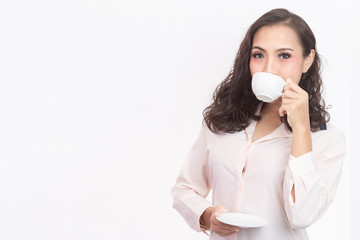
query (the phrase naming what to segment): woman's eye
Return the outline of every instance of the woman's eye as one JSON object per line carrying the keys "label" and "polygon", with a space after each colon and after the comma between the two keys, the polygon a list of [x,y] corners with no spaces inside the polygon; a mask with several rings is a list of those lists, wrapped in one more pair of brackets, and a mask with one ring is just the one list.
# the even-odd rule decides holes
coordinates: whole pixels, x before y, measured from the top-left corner
{"label": "woman's eye", "polygon": [[259,53],[252,54],[252,57],[258,59],[264,58],[262,57],[264,56],[260,53]]}
{"label": "woman's eye", "polygon": [[283,53],[278,56],[282,59],[288,59],[292,56],[291,55],[287,53]]}

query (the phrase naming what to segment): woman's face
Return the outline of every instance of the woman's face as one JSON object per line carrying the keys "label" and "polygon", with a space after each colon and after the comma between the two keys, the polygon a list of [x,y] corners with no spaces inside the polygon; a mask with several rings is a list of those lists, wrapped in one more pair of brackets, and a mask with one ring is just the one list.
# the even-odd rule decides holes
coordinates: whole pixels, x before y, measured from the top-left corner
{"label": "woman's face", "polygon": [[259,29],[254,35],[250,61],[250,67],[251,75],[257,72],[268,72],[280,76],[285,80],[290,78],[294,82],[299,84],[302,73],[308,72],[307,71],[311,66],[315,53],[313,49],[308,57],[303,58],[303,49],[296,32],[290,27],[283,25],[275,25],[271,26],[265,26]]}

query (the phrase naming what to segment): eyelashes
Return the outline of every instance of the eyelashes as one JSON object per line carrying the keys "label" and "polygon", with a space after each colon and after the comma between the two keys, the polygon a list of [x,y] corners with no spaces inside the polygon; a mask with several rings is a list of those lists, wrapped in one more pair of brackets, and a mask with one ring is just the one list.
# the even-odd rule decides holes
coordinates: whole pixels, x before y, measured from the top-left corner
{"label": "eyelashes", "polygon": [[284,59],[288,59],[292,56],[290,54],[286,53],[281,53],[279,56],[279,58]]}
{"label": "eyelashes", "polygon": [[252,54],[252,57],[256,59],[260,59],[264,57],[263,54],[259,53],[256,53]]}
{"label": "eyelashes", "polygon": [[[278,56],[279,59],[285,60],[291,58],[291,54],[287,53],[280,53]],[[252,58],[259,59],[263,59],[264,57],[265,56],[261,53],[254,53],[250,56],[252,56]]]}

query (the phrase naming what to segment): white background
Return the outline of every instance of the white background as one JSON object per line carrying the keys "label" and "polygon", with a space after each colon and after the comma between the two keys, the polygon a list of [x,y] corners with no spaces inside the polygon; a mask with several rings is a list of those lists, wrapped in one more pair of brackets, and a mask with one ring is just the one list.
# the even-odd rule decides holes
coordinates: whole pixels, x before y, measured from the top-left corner
{"label": "white background", "polygon": [[323,72],[326,102],[331,105],[332,123],[343,130],[347,138],[348,155],[335,201],[326,214],[308,230],[312,239],[360,239],[357,227],[360,197],[356,193],[359,181],[359,152],[355,133],[358,129],[357,82],[359,78],[355,74],[359,64],[359,18],[354,3],[349,0],[335,1],[230,1],[165,1],[55,0],[51,1],[9,0],[0,3],[0,239],[9,240],[142,239],[206,239],[205,235],[192,231],[172,206],[170,191],[186,156],[200,129],[203,109],[209,104],[214,89],[228,74],[240,43],[248,27],[265,12],[278,7],[285,7],[303,17],[314,31],[318,41],[318,50],[325,60]]}

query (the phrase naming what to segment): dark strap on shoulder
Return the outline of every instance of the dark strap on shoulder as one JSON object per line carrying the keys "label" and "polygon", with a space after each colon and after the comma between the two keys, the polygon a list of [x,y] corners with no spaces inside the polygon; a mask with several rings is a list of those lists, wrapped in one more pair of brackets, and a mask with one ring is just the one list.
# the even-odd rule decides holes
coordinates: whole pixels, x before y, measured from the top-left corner
{"label": "dark strap on shoulder", "polygon": [[320,130],[327,130],[327,127],[325,122],[320,125]]}

